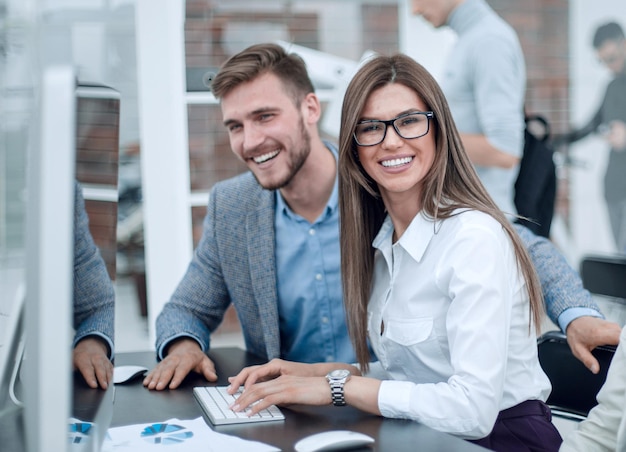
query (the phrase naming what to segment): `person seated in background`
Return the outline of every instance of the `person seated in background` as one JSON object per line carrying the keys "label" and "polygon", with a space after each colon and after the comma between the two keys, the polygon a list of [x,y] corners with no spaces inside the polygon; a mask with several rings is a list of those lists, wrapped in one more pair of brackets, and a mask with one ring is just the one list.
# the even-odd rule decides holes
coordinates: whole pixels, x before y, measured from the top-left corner
{"label": "person seated in background", "polygon": [[[158,316],[156,324],[156,347],[158,363],[143,380],[146,388],[159,390],[177,388],[190,371],[198,372],[211,382],[216,380],[215,366],[208,356],[212,332],[218,327],[231,303],[235,306],[248,351],[266,359],[279,357],[300,362],[340,361],[353,362],[357,359],[347,334],[341,289],[337,184],[337,147],[320,139],[318,127],[321,109],[303,59],[275,44],[254,45],[231,57],[220,69],[212,83],[212,93],[219,99],[232,150],[250,168],[249,172],[215,184],[211,191],[201,239],[185,274],[175,291]],[[619,326],[603,319],[589,292],[583,289],[581,280],[551,242],[527,230],[519,233],[525,235],[529,253],[538,270],[550,318],[563,329],[576,356],[593,370],[599,365],[590,352],[595,346],[618,342]]]}
{"label": "person seated in background", "polygon": [[580,422],[574,431],[565,438],[560,450],[562,452],[601,452],[626,451],[626,329],[622,329],[620,341],[608,370],[607,379],[597,395],[598,404],[590,411],[586,419]]}
{"label": "person seated in background", "polygon": [[[362,65],[348,86],[343,102],[339,146],[339,182],[341,270],[348,329],[360,367],[339,363],[302,364],[275,359],[264,365],[249,367],[230,379],[230,393],[245,385],[232,410],[252,409],[250,415],[272,404],[347,405],[385,417],[415,420],[434,429],[450,433],[497,451],[557,451],[562,440],[551,420],[550,408],[544,403],[552,387],[538,360],[536,335],[544,310],[540,284],[530,257],[511,223],[487,193],[463,147],[446,100],[437,82],[423,67],[406,55],[378,56]],[[368,341],[379,361],[371,363]],[[378,378],[367,376],[370,366]]]}
{"label": "person seated in background", "polygon": [[106,389],[112,382],[113,372],[115,295],[114,288],[99,250],[94,242],[89,229],[89,222],[80,185],[75,181],[74,230],[74,281],[73,324],[75,331],[73,353],[73,367],[82,374],[89,387]]}

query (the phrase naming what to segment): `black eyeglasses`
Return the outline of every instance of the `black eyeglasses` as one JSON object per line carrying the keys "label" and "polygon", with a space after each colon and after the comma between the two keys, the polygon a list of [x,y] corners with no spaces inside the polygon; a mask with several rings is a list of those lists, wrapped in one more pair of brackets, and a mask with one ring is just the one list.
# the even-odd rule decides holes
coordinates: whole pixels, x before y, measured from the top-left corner
{"label": "black eyeglasses", "polygon": [[431,110],[426,112],[412,112],[403,114],[395,118],[388,120],[365,120],[357,123],[353,136],[357,144],[361,146],[374,146],[384,141],[388,127],[391,125],[399,136],[405,139],[413,139],[421,137],[425,135],[429,132],[429,127],[430,119],[434,118],[434,114]]}

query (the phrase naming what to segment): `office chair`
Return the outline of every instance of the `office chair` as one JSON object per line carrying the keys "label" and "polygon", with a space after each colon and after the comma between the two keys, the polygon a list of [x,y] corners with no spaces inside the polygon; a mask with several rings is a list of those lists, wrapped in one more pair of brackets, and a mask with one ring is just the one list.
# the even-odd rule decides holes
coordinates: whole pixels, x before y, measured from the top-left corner
{"label": "office chair", "polygon": [[593,294],[617,298],[626,299],[626,255],[588,255],[583,257],[580,267],[580,274],[583,282],[583,286]]}
{"label": "office chair", "polygon": [[549,331],[540,336],[538,343],[539,360],[542,367],[552,384],[552,391],[546,402],[550,407],[553,415],[572,420],[579,421],[585,419],[590,410],[597,404],[596,395],[605,381],[609,365],[614,355],[616,347],[607,345],[598,347],[592,352],[600,364],[600,370],[598,374],[591,373],[573,354],[567,342],[565,334],[559,331]]}

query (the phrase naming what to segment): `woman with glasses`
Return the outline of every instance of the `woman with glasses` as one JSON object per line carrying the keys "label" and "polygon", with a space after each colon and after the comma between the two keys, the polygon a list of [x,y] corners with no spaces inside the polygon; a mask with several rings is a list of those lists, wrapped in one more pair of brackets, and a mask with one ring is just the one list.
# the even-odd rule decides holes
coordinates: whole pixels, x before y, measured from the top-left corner
{"label": "woman with glasses", "polygon": [[[277,360],[261,366],[247,368],[231,379],[232,392],[242,384],[246,387],[233,409],[238,411],[260,400],[252,409],[253,413],[272,404],[292,403],[349,405],[386,417],[410,419],[475,442],[495,451],[557,451],[562,439],[551,422],[550,410],[544,402],[552,388],[537,358],[536,333],[542,314],[542,296],[534,269],[511,224],[487,194],[463,148],[446,101],[436,81],[422,66],[403,54],[389,57],[379,56],[363,65],[351,82],[344,97],[339,148],[342,277],[348,329],[357,354],[358,366],[334,363],[300,364]],[[374,362],[368,351],[371,345],[378,361]]]}

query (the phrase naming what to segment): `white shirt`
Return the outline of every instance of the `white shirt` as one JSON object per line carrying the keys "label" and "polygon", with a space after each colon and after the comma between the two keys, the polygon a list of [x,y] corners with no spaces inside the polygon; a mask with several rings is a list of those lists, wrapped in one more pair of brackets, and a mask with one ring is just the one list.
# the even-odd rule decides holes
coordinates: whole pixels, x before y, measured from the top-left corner
{"label": "white shirt", "polygon": [[412,419],[438,430],[470,439],[482,438],[490,433],[499,412],[530,399],[546,400],[552,386],[539,365],[534,325],[530,326],[529,299],[523,278],[519,272],[513,247],[506,233],[495,219],[481,212],[465,210],[444,221],[434,222],[418,214],[400,239],[392,245],[393,226],[388,216],[373,243],[376,249],[373,286],[368,308],[368,327],[371,344],[379,362],[372,366],[372,375],[379,375],[382,367],[387,374],[378,394],[379,409],[384,417]]}

